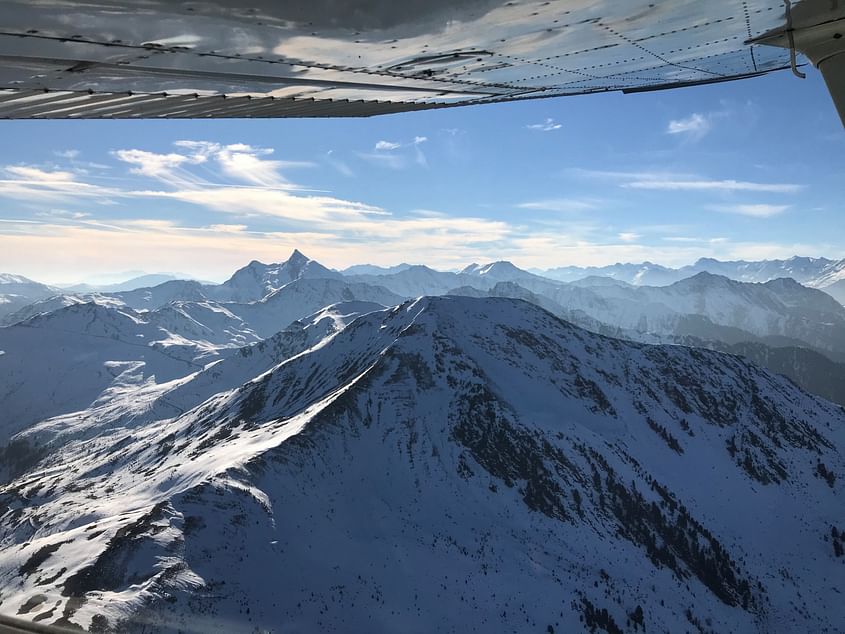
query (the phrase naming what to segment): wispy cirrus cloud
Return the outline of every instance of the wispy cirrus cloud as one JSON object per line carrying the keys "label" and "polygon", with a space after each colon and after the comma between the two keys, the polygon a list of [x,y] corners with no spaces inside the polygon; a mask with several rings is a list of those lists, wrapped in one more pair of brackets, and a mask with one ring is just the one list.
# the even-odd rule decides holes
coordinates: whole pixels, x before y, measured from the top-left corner
{"label": "wispy cirrus cloud", "polygon": [[348,163],[336,156],[335,151],[330,149],[326,154],[326,161],[337,171],[344,176],[350,178],[355,176],[354,170],[350,167]]}
{"label": "wispy cirrus cloud", "polygon": [[682,191],[706,191],[739,192],[797,193],[804,189],[803,185],[791,183],[765,183],[745,181],[739,181],[731,179],[718,180],[710,179],[698,179],[694,180],[678,179],[647,178],[640,180],[635,180],[621,184],[625,187],[639,189]]}
{"label": "wispy cirrus cloud", "polygon": [[[81,189],[119,200],[121,206],[113,210],[111,218],[70,207],[46,212],[36,220],[3,224],[4,251],[0,260],[25,261],[27,249],[54,252],[53,265],[63,258],[79,263],[88,262],[89,271],[101,268],[105,257],[112,258],[112,266],[124,266],[141,257],[166,263],[171,255],[162,253],[166,245],[191,255],[211,276],[214,258],[237,248],[238,262],[226,261],[226,269],[261,255],[271,260],[283,254],[267,257],[268,250],[303,248],[316,255],[330,252],[349,254],[349,262],[371,259],[372,244],[380,244],[383,259],[389,253],[401,259],[416,251],[418,262],[427,257],[456,258],[459,251],[477,252],[509,239],[514,229],[507,222],[487,218],[411,212],[398,215],[372,204],[313,190],[288,178],[292,169],[309,165],[302,162],[277,160],[269,150],[241,144],[224,145],[194,141],[180,141],[172,151],[160,152],[127,147],[110,153],[133,178],[117,178],[118,184],[103,188],[70,171],[27,166],[7,166],[1,173],[13,178],[0,182],[0,198],[16,194],[31,200],[31,192],[47,191],[71,205]],[[183,206],[176,220],[139,216],[127,209],[163,209],[152,201],[169,201],[196,207],[206,214],[186,213]],[[208,213],[229,217],[234,221],[209,222]],[[426,141],[418,136],[407,146],[413,148]],[[91,246],[103,241],[102,249]],[[199,218],[206,223],[196,227]]]}
{"label": "wispy cirrus cloud", "polygon": [[673,135],[682,135],[694,139],[698,139],[706,135],[712,128],[713,116],[699,113],[693,113],[687,117],[680,119],[673,119],[667,124],[666,133]]}
{"label": "wispy cirrus cloud", "polygon": [[420,146],[428,141],[428,137],[419,135],[409,142],[400,142],[380,140],[376,143],[372,152],[359,152],[357,156],[369,162],[392,169],[401,170],[415,164],[422,167],[428,167],[427,159]]}
{"label": "wispy cirrus cloud", "polygon": [[568,198],[554,198],[518,203],[517,207],[523,209],[538,210],[558,212],[576,212],[594,209],[597,207],[596,202],[582,199]]}
{"label": "wispy cirrus cloud", "polygon": [[0,196],[17,199],[30,203],[48,202],[53,204],[66,200],[77,200],[81,198],[93,199],[98,202],[104,203],[110,201],[110,197],[120,193],[117,190],[81,180],[79,174],[67,170],[27,165],[8,165],[0,169]]}
{"label": "wispy cirrus cloud", "polygon": [[649,190],[680,191],[743,192],[796,193],[806,189],[804,184],[777,182],[764,182],[727,179],[717,179],[705,177],[696,174],[657,170],[629,171],[596,170],[577,168],[564,169],[564,175],[576,178],[585,178],[615,182],[618,187]]}
{"label": "wispy cirrus cloud", "polygon": [[634,232],[622,232],[617,235],[618,239],[624,242],[635,242],[643,236],[641,234]]}
{"label": "wispy cirrus cloud", "polygon": [[552,118],[546,118],[543,122],[539,123],[531,124],[526,125],[525,127],[530,130],[537,131],[548,132],[558,130],[562,128],[562,124],[558,123]]}
{"label": "wispy cirrus cloud", "polygon": [[776,204],[755,203],[751,204],[739,204],[709,205],[708,209],[721,212],[736,214],[758,218],[767,218],[781,214],[789,209],[790,205],[781,204],[781,205]]}
{"label": "wispy cirrus cloud", "polygon": [[[513,205],[516,209],[537,211],[503,218],[498,208],[486,214],[446,213],[435,209],[397,210],[311,187],[303,178],[312,162],[284,160],[269,148],[186,140],[158,152],[145,148],[116,148],[105,171],[86,174],[54,164],[0,166],[0,197],[27,201],[0,219],[0,270],[12,268],[53,282],[65,270],[72,279],[108,268],[130,268],[142,259],[176,271],[188,269],[201,277],[219,279],[253,258],[276,262],[295,247],[338,268],[363,261],[386,265],[408,260],[445,268],[458,268],[469,262],[507,258],[524,267],[545,267],[564,264],[598,265],[616,261],[659,261],[666,264],[685,264],[703,256],[750,259],[754,253],[780,254],[809,251],[799,245],[735,243],[725,239],[692,238],[699,229],[678,225],[634,225],[629,217],[621,227],[601,216],[608,199],[573,196],[530,199]],[[634,182],[712,182],[713,206],[748,205],[729,212],[761,217],[776,211],[757,200],[742,200],[740,193],[756,191],[735,184],[753,181],[720,181],[693,174],[654,171],[594,172],[580,171],[577,177],[601,179],[604,186],[624,187]],[[372,153],[397,157],[413,165],[413,151],[426,141],[415,139],[398,148]],[[775,190],[768,194],[787,194],[794,190]],[[340,158],[330,153],[320,163]]]}

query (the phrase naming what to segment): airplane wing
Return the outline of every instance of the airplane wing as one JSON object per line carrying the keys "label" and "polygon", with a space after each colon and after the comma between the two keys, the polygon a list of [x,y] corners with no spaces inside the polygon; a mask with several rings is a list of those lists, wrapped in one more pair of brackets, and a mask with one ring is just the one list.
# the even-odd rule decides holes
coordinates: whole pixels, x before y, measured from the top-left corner
{"label": "airplane wing", "polygon": [[[463,105],[614,91],[646,91],[734,80],[788,68],[796,43],[787,41],[799,28],[787,24],[789,6],[782,0],[352,0],[142,0],[4,0],[0,6],[0,118],[169,118],[362,116]],[[830,38],[843,29],[844,9],[837,0],[804,0],[790,9],[804,31],[825,23]],[[839,54],[838,68],[845,65],[845,54]],[[841,71],[836,92],[845,85]]]}

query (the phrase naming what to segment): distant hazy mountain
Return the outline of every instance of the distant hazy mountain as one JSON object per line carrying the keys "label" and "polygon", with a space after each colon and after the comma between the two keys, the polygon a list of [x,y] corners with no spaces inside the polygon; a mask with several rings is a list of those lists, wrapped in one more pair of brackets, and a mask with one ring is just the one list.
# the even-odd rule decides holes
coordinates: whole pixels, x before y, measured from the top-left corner
{"label": "distant hazy mountain", "polygon": [[460,274],[476,276],[496,282],[512,282],[524,279],[532,279],[540,277],[517,267],[510,262],[506,261],[498,261],[482,265],[474,263],[464,268]]}
{"label": "distant hazy mountain", "polygon": [[[456,287],[472,281],[469,276],[451,272],[438,271],[423,265],[413,265],[394,273],[374,275],[348,275],[347,279],[374,285],[379,285],[404,298],[418,297],[424,295],[441,295]],[[491,280],[487,282],[479,283],[485,287],[492,286],[495,282]]]}
{"label": "distant hazy mountain", "polygon": [[605,277],[635,285],[651,285],[658,286],[670,284],[685,277],[676,270],[648,262],[639,264],[618,264],[600,267],[588,267],[568,266],[534,271],[543,276],[566,282],[573,282],[586,277]]}
{"label": "distant hazy mountain", "polygon": [[676,269],[665,267],[647,262],[640,264],[617,264],[601,267],[562,267],[536,272],[555,279],[570,282],[589,276],[607,277],[637,285],[664,286],[703,272],[721,275],[738,281],[751,282],[766,282],[774,279],[788,277],[813,288],[822,288],[845,278],[845,259],[837,260],[796,256],[785,260],[741,261],[721,261],[711,258],[702,258],[693,264]]}
{"label": "distant hazy mountain", "polygon": [[[5,612],[97,631],[127,630],[127,619],[138,616],[138,630],[160,632],[192,629],[332,631],[394,631],[657,632],[833,632],[845,621],[845,602],[841,601],[845,411],[738,357],[684,346],[652,346],[609,339],[577,328],[524,301],[495,298],[425,298],[361,316],[305,350],[277,339],[279,355],[295,354],[272,366],[220,361],[221,390],[184,413],[169,410],[140,424],[127,423],[126,411],[138,411],[138,393],[113,391],[108,408],[43,423],[18,436],[0,458],[4,508],[0,531],[0,580]],[[200,372],[213,384],[215,365]],[[244,359],[263,354],[258,343]]]}
{"label": "distant hazy mountain", "polygon": [[193,280],[192,276],[182,274],[160,273],[154,273],[139,275],[123,281],[115,283],[99,284],[86,283],[63,287],[63,291],[80,292],[110,292],[129,291],[141,288],[153,287],[169,281],[180,280]]}
{"label": "distant hazy mountain", "polygon": [[368,264],[354,265],[340,271],[343,275],[384,275],[401,272],[411,267],[413,265],[402,263],[397,265],[388,267],[384,267]]}
{"label": "distant hazy mountain", "polygon": [[845,358],[845,308],[822,291],[805,287],[790,279],[778,279],[763,283],[743,283],[707,273],[701,273],[665,287],[605,285],[580,288],[581,294],[574,294],[571,287],[564,287],[549,297],[569,309],[579,308],[598,321],[628,330],[661,334],[683,334],[735,343],[743,338],[730,341],[730,332],[714,330],[706,333],[707,324],[744,332],[776,344],[779,338],[785,346],[803,341],[805,345],[836,355],[837,360]]}
{"label": "distant hazy mountain", "polygon": [[821,289],[831,296],[841,304],[845,305],[845,279],[841,279]]}

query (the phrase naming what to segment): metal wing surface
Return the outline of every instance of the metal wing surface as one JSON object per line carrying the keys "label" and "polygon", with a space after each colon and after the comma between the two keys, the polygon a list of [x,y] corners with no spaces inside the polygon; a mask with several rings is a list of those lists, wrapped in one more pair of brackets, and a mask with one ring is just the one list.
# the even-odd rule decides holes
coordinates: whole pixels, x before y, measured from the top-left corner
{"label": "metal wing surface", "polygon": [[724,81],[758,75],[790,66],[788,49],[747,43],[784,26],[786,8],[782,0],[574,0],[526,1],[484,0],[290,0],[209,0],[194,2],[95,0],[4,0],[0,6],[0,118],[147,118],[337,116],[360,116],[462,105],[612,91],[641,91]]}

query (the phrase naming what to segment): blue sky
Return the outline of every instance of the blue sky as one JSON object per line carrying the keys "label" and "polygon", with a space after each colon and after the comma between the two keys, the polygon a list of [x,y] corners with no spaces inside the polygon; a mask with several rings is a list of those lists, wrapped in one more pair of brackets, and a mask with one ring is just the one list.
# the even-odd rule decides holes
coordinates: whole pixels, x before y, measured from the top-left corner
{"label": "blue sky", "polygon": [[528,268],[647,260],[679,266],[703,257],[755,259],[803,255],[845,258],[845,220],[842,176],[845,172],[845,134],[818,73],[810,68],[804,82],[785,72],[747,81],[634,95],[609,94],[419,112],[366,119],[155,121],[0,121],[0,269],[52,283],[76,282],[114,270],[177,271],[219,281],[250,260],[280,261],[294,248],[338,269],[356,263],[422,262],[444,269],[504,258]]}

